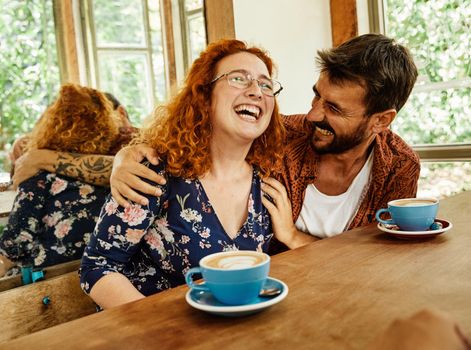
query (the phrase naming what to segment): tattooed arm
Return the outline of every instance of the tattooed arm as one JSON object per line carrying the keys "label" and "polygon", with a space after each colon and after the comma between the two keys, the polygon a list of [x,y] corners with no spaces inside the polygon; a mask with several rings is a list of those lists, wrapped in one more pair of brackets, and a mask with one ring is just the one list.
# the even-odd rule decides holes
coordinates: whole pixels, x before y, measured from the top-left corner
{"label": "tattooed arm", "polygon": [[20,183],[33,176],[40,170],[44,170],[55,173],[78,179],[91,184],[103,186],[109,186],[109,181],[114,156],[104,155],[85,155],[74,153],[58,152],[45,149],[31,150],[15,161],[15,170],[13,178],[13,186],[16,189]]}

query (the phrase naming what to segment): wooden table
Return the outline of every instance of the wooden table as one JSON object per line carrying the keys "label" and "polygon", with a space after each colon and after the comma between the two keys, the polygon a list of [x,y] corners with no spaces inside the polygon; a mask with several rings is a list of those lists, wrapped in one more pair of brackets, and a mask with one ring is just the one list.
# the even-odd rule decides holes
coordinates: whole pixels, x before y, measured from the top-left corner
{"label": "wooden table", "polygon": [[183,286],[125,305],[35,333],[4,344],[0,348],[17,349],[89,349],[319,349],[364,349],[394,318],[408,316],[422,308],[433,306],[450,313],[461,326],[467,336],[471,336],[471,244],[470,193],[442,201],[439,217],[451,220],[455,228],[431,240],[414,242],[397,240],[384,234],[373,225],[345,233],[274,257],[272,261],[271,275],[284,281],[289,285],[290,293],[284,301],[261,313],[246,317],[230,319],[209,315],[189,307],[183,298],[188,288]]}

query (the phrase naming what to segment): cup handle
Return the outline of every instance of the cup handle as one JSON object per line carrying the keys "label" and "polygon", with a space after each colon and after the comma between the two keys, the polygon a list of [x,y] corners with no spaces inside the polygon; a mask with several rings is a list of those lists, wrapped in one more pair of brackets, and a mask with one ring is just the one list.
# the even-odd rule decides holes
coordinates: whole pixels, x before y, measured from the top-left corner
{"label": "cup handle", "polygon": [[209,289],[204,283],[202,284],[195,284],[193,280],[193,275],[196,274],[201,274],[201,270],[200,267],[195,267],[188,270],[185,276],[185,280],[187,285],[191,288],[195,290],[204,291],[209,291]]}
{"label": "cup handle", "polygon": [[395,225],[395,223],[392,219],[388,220],[384,220],[380,218],[381,214],[386,212],[390,214],[389,209],[383,208],[377,211],[375,216],[377,221],[385,225]]}

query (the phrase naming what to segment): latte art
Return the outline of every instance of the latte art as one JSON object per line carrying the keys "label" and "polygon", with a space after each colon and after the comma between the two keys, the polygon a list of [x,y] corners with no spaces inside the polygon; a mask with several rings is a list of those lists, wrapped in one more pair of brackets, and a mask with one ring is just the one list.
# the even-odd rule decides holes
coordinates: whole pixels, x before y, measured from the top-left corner
{"label": "latte art", "polygon": [[210,260],[206,261],[205,265],[212,268],[216,268],[228,270],[232,270],[248,268],[255,266],[261,263],[266,260],[263,256],[249,255],[232,255],[230,256],[218,256]]}

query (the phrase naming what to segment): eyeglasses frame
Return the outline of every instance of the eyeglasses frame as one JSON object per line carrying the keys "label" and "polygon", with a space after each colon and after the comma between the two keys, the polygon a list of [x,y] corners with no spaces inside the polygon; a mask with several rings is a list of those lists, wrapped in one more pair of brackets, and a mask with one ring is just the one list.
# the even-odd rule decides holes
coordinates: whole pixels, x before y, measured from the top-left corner
{"label": "eyeglasses frame", "polygon": [[[243,73],[242,72],[241,70],[232,70],[232,71],[225,73],[222,74],[210,81],[210,85],[216,82],[222,78],[225,77],[228,82],[229,85],[236,88],[238,88],[232,85],[231,85],[227,79],[227,76],[232,73],[239,72]],[[269,78],[273,82],[279,83],[280,87],[277,91],[272,94],[274,95],[268,95],[262,91],[262,93],[266,96],[272,97],[276,97],[283,89],[283,87],[279,81]],[[258,86],[260,87],[260,81],[252,76],[249,72],[245,72],[247,76],[251,82],[256,81]],[[249,85],[247,88],[251,87]]]}

